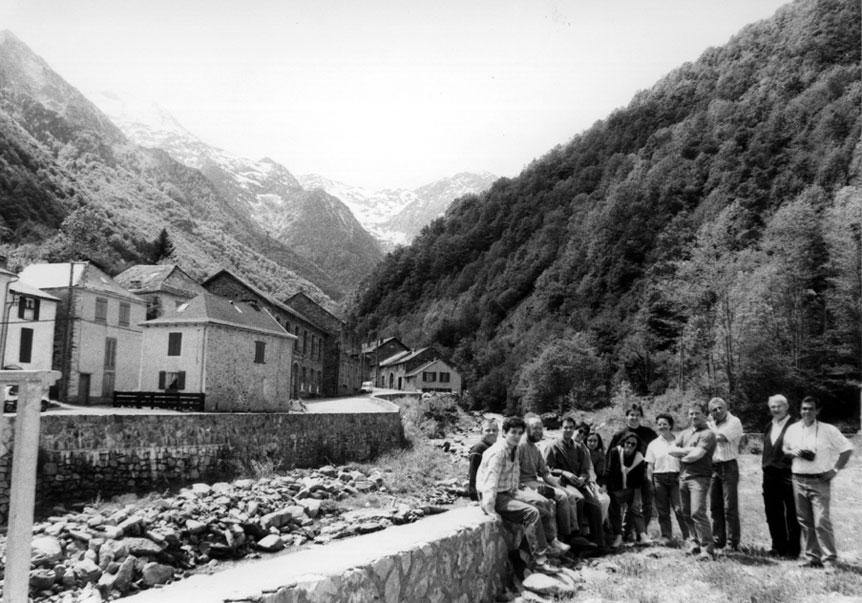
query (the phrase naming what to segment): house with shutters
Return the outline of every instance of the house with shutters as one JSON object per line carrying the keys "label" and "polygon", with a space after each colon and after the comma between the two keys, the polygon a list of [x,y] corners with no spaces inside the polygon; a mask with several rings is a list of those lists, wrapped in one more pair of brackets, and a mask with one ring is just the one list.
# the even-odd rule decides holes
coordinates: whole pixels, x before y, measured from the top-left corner
{"label": "house with shutters", "polygon": [[139,264],[129,268],[114,277],[115,281],[132,293],[146,300],[147,304],[146,319],[152,319],[161,316],[167,308],[175,308],[196,296],[207,291],[176,264],[163,264],[149,265]]}
{"label": "house with shutters", "polygon": [[142,333],[140,323],[145,320],[146,301],[123,288],[93,262],[77,262],[32,264],[19,273],[20,280],[57,298],[57,326],[54,333],[52,368],[63,373],[59,384],[51,393],[61,400],[85,405],[111,402],[114,390],[131,390],[137,386]]}
{"label": "house with shutters", "polygon": [[293,350],[297,337],[284,329],[267,309],[257,304],[238,302],[207,293],[202,293],[175,308],[166,307],[162,316],[142,323],[143,335],[140,358],[139,391],[174,391],[205,394],[204,407],[206,411],[236,412],[289,410],[291,394],[291,371],[293,364]]}
{"label": "house with shutters", "polygon": [[4,330],[2,334],[3,346],[2,367],[15,366],[25,370],[50,370],[52,367],[57,308],[59,299],[19,279],[11,282],[8,288],[9,293],[4,313]]}
{"label": "house with shutters", "polygon": [[416,350],[408,350],[399,352],[382,361],[377,369],[379,386],[403,391],[428,392],[442,392],[461,393],[461,379],[460,375],[450,362],[444,358],[432,346]]}
{"label": "house with shutters", "polygon": [[409,347],[402,342],[396,337],[387,337],[385,338],[378,338],[370,342],[363,343],[361,349],[361,372],[363,376],[363,380],[372,380],[376,387],[387,387],[386,379],[380,370],[380,366],[383,361],[397,355],[406,353],[411,351]]}

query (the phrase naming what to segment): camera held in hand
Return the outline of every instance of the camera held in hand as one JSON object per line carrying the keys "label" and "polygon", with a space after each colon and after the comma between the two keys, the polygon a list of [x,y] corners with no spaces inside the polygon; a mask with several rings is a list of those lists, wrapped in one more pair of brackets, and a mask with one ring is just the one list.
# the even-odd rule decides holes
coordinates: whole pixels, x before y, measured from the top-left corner
{"label": "camera held in hand", "polygon": [[815,451],[808,449],[804,449],[799,452],[798,456],[803,459],[807,461],[813,461],[816,455]]}

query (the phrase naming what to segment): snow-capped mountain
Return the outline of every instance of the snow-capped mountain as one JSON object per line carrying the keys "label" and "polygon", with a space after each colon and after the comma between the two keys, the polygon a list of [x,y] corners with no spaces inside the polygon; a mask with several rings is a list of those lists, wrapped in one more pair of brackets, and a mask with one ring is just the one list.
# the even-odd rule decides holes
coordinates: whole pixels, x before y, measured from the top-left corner
{"label": "snow-capped mountain", "polygon": [[454,200],[467,194],[477,194],[489,188],[497,176],[486,172],[478,174],[464,172],[431,183],[414,190],[402,189],[384,189],[375,191],[338,182],[316,174],[299,175],[299,180],[303,187],[309,190],[319,188],[341,199],[351,210],[360,222],[388,248],[410,243],[423,227],[437,217],[441,216]]}

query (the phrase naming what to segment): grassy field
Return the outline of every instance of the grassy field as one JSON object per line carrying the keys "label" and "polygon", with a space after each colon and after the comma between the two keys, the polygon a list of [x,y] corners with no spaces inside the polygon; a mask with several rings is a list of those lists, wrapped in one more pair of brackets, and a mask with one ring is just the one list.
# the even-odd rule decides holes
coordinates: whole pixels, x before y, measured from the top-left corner
{"label": "grassy field", "polygon": [[[628,550],[620,554],[588,562],[610,572],[610,579],[588,582],[572,601],[596,603],[603,602],[660,603],[672,601],[696,601],[700,603],[811,603],[845,601],[862,601],[862,446],[857,446],[851,461],[833,482],[831,507],[841,568],[835,573],[799,568],[796,561],[778,561],[764,555],[771,546],[762,506],[760,455],[746,454],[740,458],[740,504],[742,527],[741,551],[720,557],[712,562],[698,562],[679,549],[660,547]],[[655,519],[648,529],[653,537],[659,536]]]}

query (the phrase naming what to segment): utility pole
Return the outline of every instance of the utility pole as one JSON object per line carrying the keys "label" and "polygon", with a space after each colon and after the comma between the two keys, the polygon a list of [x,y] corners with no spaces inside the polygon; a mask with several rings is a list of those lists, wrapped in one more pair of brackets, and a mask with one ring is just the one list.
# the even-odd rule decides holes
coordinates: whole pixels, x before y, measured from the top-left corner
{"label": "utility pole", "polygon": [[72,361],[71,354],[73,327],[73,307],[75,302],[74,293],[74,269],[76,262],[72,261],[69,264],[69,277],[67,289],[67,305],[65,315],[65,323],[62,356],[62,385],[60,394],[60,398],[63,402],[68,403]]}

